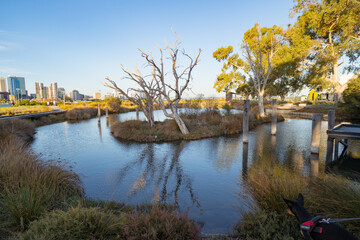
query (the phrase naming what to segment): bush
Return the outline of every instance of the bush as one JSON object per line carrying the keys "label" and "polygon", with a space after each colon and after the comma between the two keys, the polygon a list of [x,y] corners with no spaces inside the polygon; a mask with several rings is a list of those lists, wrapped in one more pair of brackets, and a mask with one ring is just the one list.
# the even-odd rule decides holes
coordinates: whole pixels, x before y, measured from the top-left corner
{"label": "bush", "polygon": [[231,106],[227,103],[226,103],[222,106],[222,110],[223,109],[227,112],[224,114],[229,115],[230,115],[231,111]]}
{"label": "bush", "polygon": [[352,114],[354,114],[360,118],[358,113],[360,112],[360,77],[357,78],[349,81],[348,84],[347,88],[344,90],[343,95],[343,102],[341,105],[342,109],[346,112]]}
{"label": "bush", "polygon": [[187,214],[181,215],[174,211],[169,211],[163,210],[159,207],[154,207],[147,213],[125,214],[127,223],[124,228],[124,236],[128,239],[142,239],[165,240],[170,239],[174,240],[191,239],[199,239],[200,227],[194,224],[193,221],[188,218]]}
{"label": "bush", "polygon": [[260,210],[253,213],[248,213],[243,215],[242,221],[236,224],[234,228],[234,236],[241,239],[254,240],[258,239],[267,240],[288,240],[303,239],[300,233],[298,224],[294,217],[285,213],[284,214],[280,214],[276,212],[265,212]]}
{"label": "bush", "polygon": [[123,112],[123,108],[121,106],[122,102],[123,101],[116,97],[109,97],[105,99],[105,102],[108,107],[109,107],[109,111],[116,113],[120,113]]}
{"label": "bush", "polygon": [[49,240],[88,239],[126,239],[122,237],[122,229],[124,224],[124,220],[111,213],[102,211],[98,208],[85,208],[78,206],[79,207],[71,208],[65,212],[59,210],[52,212],[39,220],[31,223],[28,230],[25,233],[18,235],[16,239],[21,240]]}
{"label": "bush", "polygon": [[93,117],[97,116],[98,110],[95,108],[88,107],[84,107],[82,108],[77,108],[71,109],[66,112],[66,118],[69,120],[80,120],[89,119]]}

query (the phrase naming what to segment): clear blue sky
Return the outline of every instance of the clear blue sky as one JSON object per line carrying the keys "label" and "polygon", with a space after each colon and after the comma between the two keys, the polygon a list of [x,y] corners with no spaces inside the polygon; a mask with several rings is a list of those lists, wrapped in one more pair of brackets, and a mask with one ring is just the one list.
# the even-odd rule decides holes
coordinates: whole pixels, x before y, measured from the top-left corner
{"label": "clear blue sky", "polygon": [[173,28],[181,37],[182,48],[194,56],[200,47],[202,51],[199,65],[195,68],[191,85],[193,93],[208,96],[220,96],[212,87],[222,66],[212,58],[212,54],[218,47],[232,45],[238,50],[244,32],[257,23],[266,26],[278,25],[285,26],[292,21],[289,17],[289,10],[293,5],[293,0],[231,0],[193,0],[179,1],[101,0],[0,0],[0,76],[15,75],[25,77],[29,93],[35,93],[35,82],[42,82],[46,85],[57,81],[59,87],[64,87],[67,92],[76,89],[83,93],[91,95],[100,89],[102,94],[112,91],[102,85],[102,81],[107,76],[117,81],[121,87],[126,88],[133,85],[128,81],[120,79],[125,75],[121,72],[120,63],[129,68],[137,66],[141,69],[145,66],[137,48],[157,53],[157,45],[165,47],[167,42],[171,44],[176,40],[170,28]]}

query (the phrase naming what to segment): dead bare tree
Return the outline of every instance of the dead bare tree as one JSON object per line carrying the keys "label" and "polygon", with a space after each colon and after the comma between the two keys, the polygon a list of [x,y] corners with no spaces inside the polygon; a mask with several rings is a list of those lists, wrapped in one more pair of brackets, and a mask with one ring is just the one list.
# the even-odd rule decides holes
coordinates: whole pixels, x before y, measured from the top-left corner
{"label": "dead bare tree", "polygon": [[[182,134],[188,134],[189,131],[185,123],[181,118],[178,111],[178,105],[182,97],[185,90],[188,89],[190,80],[192,79],[192,72],[195,66],[197,65],[201,51],[200,48],[195,60],[183,50],[179,51],[178,44],[179,36],[177,36],[177,40],[175,41],[174,48],[170,48],[167,43],[167,49],[170,55],[172,75],[175,81],[171,85],[169,80],[165,80],[166,72],[165,74],[163,57],[164,57],[163,51],[159,46],[160,55],[160,59],[158,63],[156,63],[151,53],[145,53],[139,49],[143,56],[146,60],[149,66],[151,66],[153,70],[153,79],[155,79],[156,85],[156,90],[158,94],[155,100],[161,107],[163,111],[165,116],[171,118],[175,120]],[[187,67],[180,67],[178,63],[179,52],[181,53],[181,55],[187,58],[189,62]],[[166,110],[167,105],[170,109],[171,113]]]}
{"label": "dead bare tree", "polygon": [[[137,67],[134,72],[129,70],[122,65],[121,64],[123,72],[127,75],[123,79],[128,79],[134,81],[141,89],[129,88],[125,91],[116,84],[116,82],[106,77],[106,80],[104,81],[104,85],[115,90],[119,92],[123,95],[129,100],[139,107],[146,117],[151,127],[153,127],[155,123],[154,121],[154,117],[153,113],[154,109],[154,101],[158,94],[158,92],[156,89],[157,83],[154,78],[154,73],[152,76],[144,76]],[[145,99],[142,97],[141,90],[145,95]],[[152,77],[151,80],[147,80],[148,77]]]}

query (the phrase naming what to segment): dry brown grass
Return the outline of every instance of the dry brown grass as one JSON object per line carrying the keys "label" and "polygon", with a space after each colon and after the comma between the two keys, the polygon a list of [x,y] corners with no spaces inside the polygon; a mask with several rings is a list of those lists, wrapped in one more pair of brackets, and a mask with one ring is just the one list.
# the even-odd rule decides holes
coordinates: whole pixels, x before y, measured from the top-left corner
{"label": "dry brown grass", "polygon": [[[173,120],[166,120],[163,122],[156,122],[154,127],[150,127],[147,122],[134,120],[123,122],[118,122],[112,125],[111,131],[115,137],[126,140],[141,142],[156,142],[180,140],[194,140],[211,137],[226,135],[238,134],[242,132],[242,114],[232,114],[223,116],[216,110],[207,110],[202,112],[193,111],[189,113],[180,115],[191,133],[186,135],[182,135],[175,121]],[[256,112],[250,113],[250,129],[262,123],[271,121],[270,117],[261,118],[257,116]],[[279,115],[279,121],[284,119]]]}
{"label": "dry brown grass", "polygon": [[77,108],[69,109],[66,113],[66,115],[65,115],[68,120],[80,120],[89,119],[94,117],[97,116],[98,111],[96,108],[88,107],[80,107],[82,108]]}
{"label": "dry brown grass", "polygon": [[51,111],[54,109],[47,106],[20,106],[18,107],[8,107],[0,108],[0,116],[18,115],[23,114],[27,114],[43,112]]}
{"label": "dry brown grass", "polygon": [[16,119],[6,120],[0,120],[0,140],[6,138],[11,135],[15,135],[25,142],[27,143],[28,142],[32,140],[35,133],[35,124],[28,120],[24,120],[15,118]]}

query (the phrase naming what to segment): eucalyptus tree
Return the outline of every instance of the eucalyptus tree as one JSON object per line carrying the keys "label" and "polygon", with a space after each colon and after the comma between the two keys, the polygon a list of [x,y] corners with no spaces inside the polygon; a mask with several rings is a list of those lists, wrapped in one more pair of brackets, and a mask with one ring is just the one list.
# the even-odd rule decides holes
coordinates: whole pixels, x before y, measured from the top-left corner
{"label": "eucalyptus tree", "polygon": [[221,90],[232,87],[237,88],[239,93],[242,89],[245,90],[247,95],[252,93],[258,97],[258,101],[260,116],[264,116],[264,96],[266,91],[273,82],[277,79],[274,75],[274,68],[281,64],[283,60],[282,55],[289,49],[284,47],[288,44],[286,37],[286,31],[280,27],[275,25],[271,28],[265,27],[260,28],[260,24],[255,24],[255,26],[249,30],[245,32],[241,47],[242,57],[237,53],[233,53],[233,46],[219,48],[213,53],[213,57],[220,62],[224,62],[222,70],[222,74],[219,75],[215,86],[224,86],[216,90]]}
{"label": "eucalyptus tree", "polygon": [[351,72],[355,72],[359,74],[358,60],[360,53],[360,0],[339,0],[335,1],[325,0],[295,0],[296,4],[292,10],[292,15],[298,15],[296,26],[302,29],[304,38],[311,38],[313,41],[312,51],[308,56],[308,68],[306,72],[309,84],[313,86],[333,89],[337,100],[341,95],[341,86],[339,82],[339,66],[345,63],[348,64],[343,68]]}

